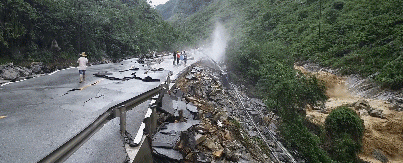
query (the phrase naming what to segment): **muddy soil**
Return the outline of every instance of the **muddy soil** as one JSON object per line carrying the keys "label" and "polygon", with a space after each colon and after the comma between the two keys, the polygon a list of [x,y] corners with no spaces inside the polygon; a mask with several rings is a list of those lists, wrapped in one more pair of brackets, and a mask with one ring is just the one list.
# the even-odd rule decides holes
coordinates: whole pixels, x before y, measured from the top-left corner
{"label": "muddy soil", "polygon": [[403,112],[399,112],[391,109],[393,104],[388,101],[365,97],[356,93],[350,93],[354,91],[348,89],[353,83],[346,83],[347,77],[343,77],[335,75],[329,72],[318,70],[320,71],[309,71],[302,66],[295,66],[294,68],[305,74],[313,75],[324,81],[327,88],[327,95],[329,98],[326,102],[324,108],[318,110],[312,109],[307,109],[307,115],[311,121],[322,126],[329,112],[339,106],[345,105],[349,106],[358,101],[367,101],[371,108],[382,110],[383,118],[376,117],[357,111],[362,119],[364,120],[365,130],[363,141],[363,146],[358,156],[363,160],[376,163],[377,162],[382,162],[375,158],[380,156],[378,155],[386,156],[390,163],[394,163],[403,162]]}

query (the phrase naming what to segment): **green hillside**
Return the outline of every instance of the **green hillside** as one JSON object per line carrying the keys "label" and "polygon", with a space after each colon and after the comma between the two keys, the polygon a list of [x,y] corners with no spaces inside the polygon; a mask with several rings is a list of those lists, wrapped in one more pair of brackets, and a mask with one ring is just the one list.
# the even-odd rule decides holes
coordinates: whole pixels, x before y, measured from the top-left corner
{"label": "green hillside", "polygon": [[[334,1],[326,0],[307,0],[299,1],[287,0],[283,1],[277,0],[266,1],[260,0],[245,1],[241,0],[234,0],[212,1],[195,12],[185,12],[194,8],[195,4],[183,9],[183,4],[192,4],[194,1],[186,0],[171,0],[166,5],[161,5],[156,8],[159,12],[165,14],[165,18],[171,21],[173,26],[185,32],[185,40],[207,39],[210,35],[215,21],[223,22],[230,31],[233,38],[230,43],[238,47],[245,45],[245,41],[262,44],[267,44],[271,43],[285,46],[286,51],[293,59],[318,63],[327,67],[338,68],[344,74],[359,74],[365,77],[371,76],[378,82],[388,88],[399,89],[403,87],[402,46],[403,6],[400,0],[383,1],[379,0],[372,1],[368,0],[349,1],[345,0]],[[230,50],[226,55],[239,57],[239,53],[233,54]],[[232,50],[241,50],[247,47],[234,49],[230,46]],[[235,59],[230,62],[239,62],[239,59]],[[255,76],[252,72],[251,76]]]}
{"label": "green hillside", "polygon": [[[226,28],[231,36],[226,48],[227,64],[234,74],[233,79],[237,79],[248,85],[254,94],[264,99],[270,108],[279,112],[283,120],[282,131],[288,147],[297,149],[310,162],[359,162],[355,155],[360,150],[362,130],[357,130],[355,136],[353,132],[343,133],[336,137],[331,137],[325,128],[337,128],[337,126],[321,126],[313,127],[304,119],[305,115],[301,111],[307,104],[316,105],[325,100],[324,87],[317,79],[297,73],[293,68],[295,62],[302,61],[317,63],[325,67],[339,69],[342,74],[358,74],[364,77],[370,77],[386,88],[399,89],[403,88],[403,4],[403,0],[391,0],[387,1],[379,0],[287,0],[216,0],[196,12],[187,14],[176,7],[176,3],[169,3],[158,7],[160,13],[170,13],[165,16],[175,28],[183,32],[180,40],[183,46],[196,45],[202,40],[209,40],[216,21],[221,22]],[[347,113],[339,114],[337,118],[356,119],[352,114]],[[192,3],[192,1],[183,0],[182,3]],[[181,17],[176,19],[177,14],[181,12]],[[360,126],[358,123],[351,126]]]}
{"label": "green hillside", "polygon": [[[164,22],[157,12],[144,0],[72,0],[64,1],[42,0],[5,0],[0,2],[0,63],[5,62],[13,62],[18,63],[34,61],[38,61],[50,63],[55,62],[66,63],[76,58],[80,52],[85,51],[93,61],[102,57],[109,58],[118,58],[130,56],[135,56],[147,53],[154,50],[170,50],[171,45],[178,36],[178,35],[168,23]],[[53,40],[57,42],[59,48],[50,48]]]}
{"label": "green hillside", "polygon": [[[403,0],[172,0],[154,9],[144,0],[3,0],[0,3],[0,64],[10,62],[25,64],[32,62],[43,62],[47,64],[61,64],[68,65],[75,62],[79,53],[85,51],[92,61],[107,58],[117,59],[145,54],[153,51],[178,50],[182,48],[200,46],[200,42],[209,42],[217,22],[223,24],[229,36],[226,51],[226,61],[233,80],[241,82],[248,86],[251,93],[263,99],[270,109],[278,113],[282,119],[281,131],[287,147],[297,149],[308,162],[360,162],[355,156],[361,145],[362,130],[357,117],[342,107],[325,126],[316,126],[306,121],[303,109],[308,105],[315,106],[326,100],[325,89],[322,82],[313,77],[303,75],[293,69],[294,63],[300,61],[317,63],[322,66],[340,70],[341,74],[358,74],[372,79],[386,88],[397,90],[403,88]],[[343,132],[336,125],[344,120],[350,120],[348,132]]]}

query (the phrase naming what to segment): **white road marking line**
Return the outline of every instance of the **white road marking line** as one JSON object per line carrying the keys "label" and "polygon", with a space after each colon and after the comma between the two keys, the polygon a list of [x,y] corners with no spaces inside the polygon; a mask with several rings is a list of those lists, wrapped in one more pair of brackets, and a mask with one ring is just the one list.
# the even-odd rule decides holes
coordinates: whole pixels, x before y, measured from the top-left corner
{"label": "white road marking line", "polygon": [[145,128],[145,124],[143,121],[137,133],[135,138],[134,138],[133,142],[137,144],[140,144],[141,139],[143,136],[143,131]]}

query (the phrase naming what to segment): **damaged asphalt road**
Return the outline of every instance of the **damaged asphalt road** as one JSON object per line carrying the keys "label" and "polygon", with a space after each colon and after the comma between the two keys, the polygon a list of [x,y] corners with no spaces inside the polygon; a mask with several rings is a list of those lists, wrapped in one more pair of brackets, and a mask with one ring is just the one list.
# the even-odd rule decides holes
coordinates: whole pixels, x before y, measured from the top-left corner
{"label": "damaged asphalt road", "polygon": [[[0,162],[36,162],[54,150],[82,130],[96,119],[100,115],[111,107],[151,89],[157,87],[161,82],[165,81],[169,71],[162,69],[155,71],[142,64],[137,63],[135,59],[130,59],[118,63],[114,63],[91,66],[87,68],[86,82],[82,83],[78,82],[78,72],[76,68],[67,69],[48,75],[2,86],[0,90],[0,116],[4,116],[0,121],[1,130],[0,135]],[[119,127],[113,127],[119,120],[114,119],[98,132],[91,141],[77,151],[67,162],[76,162],[73,160],[80,160],[80,162],[92,162],[98,160],[115,160],[112,162],[122,162],[126,160],[126,155],[119,133]],[[120,80],[98,77],[91,74],[96,74],[100,72],[104,72],[112,77],[120,78],[124,72],[137,71],[136,76],[142,80],[128,80],[123,78]],[[144,114],[147,107],[143,107],[138,110],[128,114],[139,115]],[[137,122],[141,123],[141,118],[130,120],[128,116],[128,121]]]}

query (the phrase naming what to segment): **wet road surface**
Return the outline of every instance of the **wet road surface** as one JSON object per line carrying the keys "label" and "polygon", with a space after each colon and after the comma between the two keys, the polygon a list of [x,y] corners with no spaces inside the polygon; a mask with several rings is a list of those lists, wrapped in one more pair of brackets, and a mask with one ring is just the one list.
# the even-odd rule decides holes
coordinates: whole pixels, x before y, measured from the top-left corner
{"label": "wet road surface", "polygon": [[[156,87],[166,80],[170,68],[175,76],[186,66],[173,66],[171,56],[164,56],[165,61],[149,66],[137,63],[135,59],[126,60],[120,63],[103,64],[87,67],[86,83],[78,83],[79,79],[78,70],[74,68],[59,71],[51,75],[46,75],[21,82],[13,83],[0,87],[0,129],[0,162],[37,162],[81,131],[91,123],[100,115],[111,107]],[[115,162],[122,162],[127,158],[119,129],[119,118],[115,118],[109,122],[75,153],[66,162]],[[127,113],[128,132],[135,135],[147,110],[148,102],[144,103]],[[112,80],[100,77],[96,77],[92,74],[106,71],[115,76],[121,76],[129,71],[135,71],[136,76],[143,78],[147,76],[161,80],[158,82],[144,82],[138,79],[120,80]],[[165,68],[161,71],[149,71],[149,68]],[[138,66],[139,70],[129,70]],[[189,66],[193,61],[188,61]]]}

